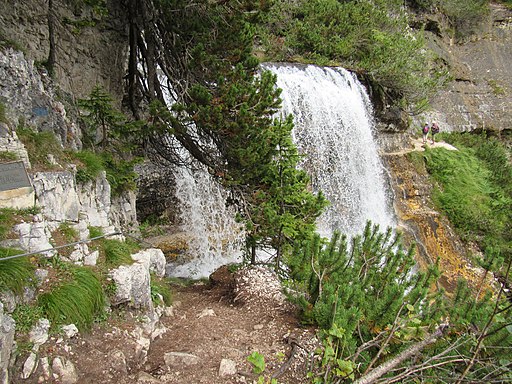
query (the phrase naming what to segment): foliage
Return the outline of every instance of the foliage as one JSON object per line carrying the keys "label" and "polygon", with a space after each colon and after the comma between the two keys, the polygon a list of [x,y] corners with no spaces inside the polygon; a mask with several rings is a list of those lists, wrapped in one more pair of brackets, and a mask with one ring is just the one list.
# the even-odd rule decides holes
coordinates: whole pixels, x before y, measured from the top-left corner
{"label": "foliage", "polygon": [[137,248],[134,243],[120,241],[115,239],[101,239],[100,241],[105,257],[105,263],[109,268],[113,268],[123,264],[132,264],[133,260],[131,259],[131,255]]}
{"label": "foliage", "polygon": [[59,225],[58,229],[60,233],[64,236],[67,242],[73,242],[78,240],[79,239],[79,235],[78,231],[74,228],[67,222],[63,222]]}
{"label": "foliage", "polygon": [[[253,24],[258,20],[265,6],[257,2],[228,0],[223,2],[197,1],[192,6],[182,0],[153,3],[143,2],[134,5],[133,14],[158,14],[158,22],[143,20],[142,32],[136,41],[132,41],[130,82],[136,87],[140,74],[136,68],[144,68],[149,86],[141,91],[150,103],[151,123],[144,132],[148,143],[159,158],[177,164],[191,164],[181,148],[185,148],[194,159],[203,164],[233,195],[232,201],[240,207],[240,217],[248,228],[247,248],[254,262],[256,248],[272,246],[277,250],[277,263],[294,238],[308,237],[314,227],[314,221],[325,201],[307,190],[307,179],[304,173],[296,169],[297,155],[291,139],[292,120],[275,121],[274,116],[280,106],[279,91],[275,86],[277,78],[269,72],[258,73],[258,61],[252,54],[254,30]],[[140,50],[135,45],[143,40],[147,48]],[[166,74],[164,78],[156,76],[160,72]],[[166,60],[155,60],[160,55]]]}
{"label": "foliage", "polygon": [[[502,365],[503,358],[508,361],[512,355],[510,349],[503,356],[503,350],[512,340],[510,317],[512,307],[503,296],[504,285],[492,300],[490,292],[479,301],[462,281],[453,298],[449,299],[432,289],[439,275],[436,265],[425,271],[417,271],[412,249],[406,252],[402,247],[399,235],[393,235],[389,229],[384,233],[379,232],[378,227],[368,223],[362,236],[353,237],[349,248],[346,238],[336,233],[330,241],[318,237],[297,247],[294,259],[289,262],[295,301],[302,305],[304,320],[318,324],[323,330],[323,347],[316,367],[312,373],[314,383],[351,382],[358,378],[370,383],[382,376],[381,383],[404,382],[425,382],[430,376],[444,380],[450,377],[450,381],[500,379],[510,376],[510,367]],[[505,275],[509,274],[510,264]]]}
{"label": "foliage", "polygon": [[439,6],[444,15],[447,17],[449,22],[455,33],[455,37],[459,38],[459,39],[470,35],[476,32],[478,27],[482,20],[489,13],[488,0],[452,0],[448,1],[440,1]]}
{"label": "foliage", "polygon": [[104,297],[101,284],[98,278],[92,270],[82,267],[74,267],[71,271],[71,280],[65,282],[51,291],[43,294],[39,296],[37,301],[39,306],[44,314],[50,321],[53,327],[60,325],[73,323],[81,330],[86,330],[90,328],[96,316],[103,310],[104,302]]}
{"label": "foliage", "polygon": [[19,126],[16,131],[19,138],[24,145],[28,153],[30,161],[33,167],[48,170],[54,169],[55,165],[50,162],[49,157],[53,156],[57,162],[67,162],[67,158],[61,145],[54,134],[54,133],[48,131],[40,132],[35,131],[27,127]]}
{"label": "foliage", "polygon": [[98,85],[92,91],[88,98],[79,100],[79,105],[84,111],[82,118],[85,124],[84,135],[84,146],[89,149],[73,155],[85,164],[85,168],[78,168],[77,179],[82,182],[90,181],[97,177],[100,171],[105,170],[114,195],[118,195],[127,190],[134,190],[136,186],[135,180],[137,176],[133,169],[134,165],[142,160],[131,156],[131,151],[139,144],[139,140],[141,123],[137,121],[128,121],[123,114],[113,107],[113,98]]}
{"label": "foliage", "polygon": [[172,297],[169,283],[167,279],[159,278],[153,275],[152,274],[150,285],[151,296],[152,300],[155,305],[165,305],[170,306],[172,303]]}
{"label": "foliage", "polygon": [[7,151],[0,151],[0,162],[8,162],[12,161],[19,160],[17,154],[13,152]]}
{"label": "foliage", "polygon": [[[32,284],[34,276],[34,267],[27,257],[21,257],[7,260],[0,260],[0,291],[11,291],[18,295],[22,294],[24,287]],[[12,256],[23,253],[21,250],[0,247],[0,259],[5,257]]]}
{"label": "foliage", "polygon": [[253,366],[253,371],[255,374],[259,374],[265,371],[266,366],[264,357],[259,352],[255,351],[254,351],[247,357],[247,361]]}
{"label": "foliage", "polygon": [[261,29],[262,40],[267,43],[267,50],[274,56],[276,40],[281,42],[282,59],[289,61],[304,61],[321,65],[340,65],[366,75],[374,82],[394,91],[409,102],[418,103],[428,97],[444,80],[445,74],[434,67],[435,57],[426,49],[422,34],[414,31],[408,25],[408,16],[403,7],[403,1],[346,1],[326,0],[300,1],[291,3],[285,0],[278,0],[274,4],[267,22]]}
{"label": "foliage", "polygon": [[15,320],[16,326],[16,331],[20,333],[28,333],[36,323],[39,319],[43,317],[43,313],[40,307],[36,305],[18,304],[12,314],[12,318]]}
{"label": "foliage", "polygon": [[467,134],[444,135],[444,139],[458,147],[460,151],[448,151],[440,149],[425,152],[424,157],[426,166],[428,171],[441,186],[434,194],[434,200],[446,214],[460,234],[466,239],[476,241],[486,254],[493,254],[497,252],[506,260],[512,257],[512,186],[510,182],[512,175],[512,167],[509,160],[510,150],[506,149],[497,139]]}
{"label": "foliage", "polygon": [[6,239],[11,231],[13,226],[25,220],[31,220],[33,215],[38,214],[41,208],[33,206],[35,207],[22,209],[4,208],[0,208],[0,241]]}
{"label": "foliage", "polygon": [[101,228],[99,227],[90,226],[88,227],[89,233],[89,238],[96,238],[101,236],[104,234]]}

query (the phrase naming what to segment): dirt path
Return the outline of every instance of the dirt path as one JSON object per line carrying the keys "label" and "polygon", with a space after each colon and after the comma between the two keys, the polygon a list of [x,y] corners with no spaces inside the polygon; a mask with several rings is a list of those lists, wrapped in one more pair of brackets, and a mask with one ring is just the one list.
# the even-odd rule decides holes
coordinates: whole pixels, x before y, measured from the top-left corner
{"label": "dirt path", "polygon": [[[264,356],[266,364],[266,377],[277,370],[287,359],[292,347],[290,340],[307,331],[301,328],[294,314],[269,307],[240,305],[233,304],[230,292],[224,286],[210,287],[203,285],[195,285],[190,287],[177,289],[175,293],[173,315],[163,321],[168,330],[166,334],[152,343],[145,370],[165,383],[232,383],[251,382],[258,377],[252,374],[252,367],[247,361],[247,357],[255,351]],[[302,362],[295,364],[283,375],[279,379],[279,383],[306,383]],[[170,368],[164,357],[170,352],[180,352],[190,354],[198,358],[198,362],[190,365],[178,362]],[[236,374],[227,376],[219,377],[219,368],[223,359],[229,360],[236,365]]]}

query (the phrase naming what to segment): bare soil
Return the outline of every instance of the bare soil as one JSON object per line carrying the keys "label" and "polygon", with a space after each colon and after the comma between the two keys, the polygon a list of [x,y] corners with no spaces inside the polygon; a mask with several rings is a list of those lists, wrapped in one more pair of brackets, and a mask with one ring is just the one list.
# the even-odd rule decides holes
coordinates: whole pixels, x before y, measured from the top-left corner
{"label": "bare soil", "polygon": [[[38,354],[40,358],[37,369],[27,380],[20,377],[27,354],[20,355],[11,374],[11,382],[28,384],[43,383],[112,383],[121,384],[144,383],[256,383],[261,374],[269,384],[272,375],[276,376],[279,383],[308,383],[306,377],[311,354],[316,346],[315,330],[302,327],[295,309],[291,306],[276,307],[275,303],[262,300],[246,302],[235,301],[232,283],[229,279],[212,284],[201,282],[186,286],[173,285],[173,304],[159,320],[165,332],[152,341],[146,356],[140,340],[142,313],[126,309],[117,309],[108,320],[94,327],[89,333],[68,338],[64,336],[53,336],[40,349]],[[68,382],[61,376],[55,375],[55,370],[49,375],[43,368],[46,357],[50,367],[56,355],[72,362],[78,377]],[[256,351],[265,358],[265,371],[256,375],[246,357]],[[170,365],[164,357],[171,352],[187,353],[198,358],[192,363],[180,362]],[[222,359],[229,359],[237,368],[229,375],[220,377],[219,370]]]}

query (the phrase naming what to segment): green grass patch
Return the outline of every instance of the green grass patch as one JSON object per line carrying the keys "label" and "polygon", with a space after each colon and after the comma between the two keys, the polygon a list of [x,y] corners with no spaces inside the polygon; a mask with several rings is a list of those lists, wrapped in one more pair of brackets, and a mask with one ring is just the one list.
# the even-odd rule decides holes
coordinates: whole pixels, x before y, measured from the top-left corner
{"label": "green grass patch", "polygon": [[31,207],[33,208],[22,209],[4,208],[0,208],[0,241],[8,238],[12,230],[13,226],[24,221],[32,221],[32,216],[40,212],[40,209],[37,207]]}
{"label": "green grass patch", "polygon": [[78,152],[72,153],[72,156],[79,161],[76,176],[76,180],[80,183],[84,183],[92,181],[96,179],[105,168],[102,157],[95,153],[91,151],[82,151]]}
{"label": "green grass patch", "polygon": [[60,325],[73,323],[81,330],[88,330],[92,325],[94,320],[103,310],[105,300],[101,283],[97,276],[92,270],[82,267],[73,267],[71,274],[71,279],[56,287],[50,291],[39,296],[38,301],[38,305],[41,309],[43,313],[50,321],[53,327]]}
{"label": "green grass patch", "polygon": [[494,138],[488,138],[483,135],[461,134],[446,134],[443,139],[457,147],[460,151],[450,151],[440,148],[425,151],[423,155],[426,168],[438,184],[433,194],[434,201],[447,216],[464,240],[476,241],[486,255],[500,255],[507,260],[512,255],[512,166],[509,159],[511,155],[510,150]]}
{"label": "green grass patch", "polygon": [[[6,260],[0,260],[0,291],[11,291],[16,294],[22,294],[25,286],[29,285],[33,282],[34,272],[34,266],[27,257],[22,257]],[[0,259],[6,257],[23,253],[22,250],[7,248],[0,248]]]}
{"label": "green grass patch", "polygon": [[8,151],[1,151],[0,154],[0,161],[1,163],[14,161],[19,160],[19,159],[16,153]]}
{"label": "green grass patch", "polygon": [[24,145],[28,153],[30,161],[33,167],[37,169],[48,170],[52,170],[57,167],[49,161],[49,155],[52,155],[58,163],[68,162],[68,159],[64,152],[62,147],[53,132],[37,132],[29,128],[21,126],[16,131],[19,138]]}
{"label": "green grass patch", "polygon": [[138,248],[134,243],[126,242],[114,239],[102,239],[101,244],[104,252],[106,265],[110,268],[113,268],[123,264],[132,264],[133,262],[131,254],[136,252]]}
{"label": "green grass patch", "polygon": [[152,300],[155,305],[160,305],[164,304],[168,306],[172,305],[172,296],[170,286],[170,284],[168,280],[164,278],[159,278],[153,275],[152,274],[151,279],[150,287]]}

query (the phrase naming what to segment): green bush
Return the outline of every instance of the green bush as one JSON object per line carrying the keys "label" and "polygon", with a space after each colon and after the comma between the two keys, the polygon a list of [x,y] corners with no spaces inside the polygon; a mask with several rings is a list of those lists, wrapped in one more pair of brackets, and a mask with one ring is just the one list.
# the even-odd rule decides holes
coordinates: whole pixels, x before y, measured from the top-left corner
{"label": "green bush", "polygon": [[[32,284],[34,279],[34,267],[27,257],[21,257],[7,260],[0,260],[0,291],[9,290],[16,294],[22,294],[25,286]],[[23,253],[22,250],[7,248],[0,248],[0,259],[5,257],[12,256]]]}
{"label": "green bush", "polygon": [[50,291],[39,296],[37,302],[43,313],[50,321],[53,327],[60,325],[73,323],[81,330],[85,330],[90,329],[96,316],[97,316],[103,311],[105,302],[102,286],[96,274],[89,269],[82,267],[74,267],[71,271],[71,279],[54,288]]}

